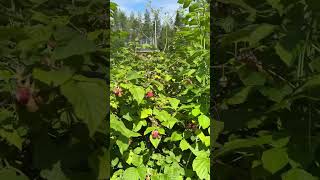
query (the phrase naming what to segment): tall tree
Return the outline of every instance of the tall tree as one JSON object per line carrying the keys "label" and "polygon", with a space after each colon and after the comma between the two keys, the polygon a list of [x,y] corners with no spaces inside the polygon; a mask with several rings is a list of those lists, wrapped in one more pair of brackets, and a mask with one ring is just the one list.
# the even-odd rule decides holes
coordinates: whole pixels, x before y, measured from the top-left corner
{"label": "tall tree", "polygon": [[176,15],[174,24],[176,28],[181,28],[183,25],[182,18],[183,18],[180,13],[178,9],[176,12]]}
{"label": "tall tree", "polygon": [[154,42],[156,46],[157,44],[157,39],[159,38],[161,30],[161,25],[160,16],[159,18],[160,11],[158,10],[154,10],[153,12],[154,16],[153,25],[154,32],[153,30],[154,34]]}
{"label": "tall tree", "polygon": [[142,30],[145,36],[146,36],[148,37],[144,37],[149,40],[151,38],[152,34],[152,24],[150,14],[148,10],[146,9],[145,13],[144,14],[144,21],[143,28]]}

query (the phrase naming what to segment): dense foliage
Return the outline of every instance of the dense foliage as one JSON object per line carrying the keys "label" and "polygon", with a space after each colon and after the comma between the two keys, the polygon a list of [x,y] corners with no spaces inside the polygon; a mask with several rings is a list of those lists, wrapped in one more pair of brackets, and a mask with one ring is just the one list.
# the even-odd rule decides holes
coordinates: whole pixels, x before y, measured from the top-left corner
{"label": "dense foliage", "polygon": [[106,127],[107,107],[107,88],[106,84],[107,64],[106,43],[109,39],[107,30],[108,19],[106,2],[101,0],[83,0],[79,1],[59,0],[1,0],[0,5],[0,125],[0,179],[6,180],[13,179],[28,180],[26,179],[69,180],[107,179],[109,173],[108,132]]}
{"label": "dense foliage", "polygon": [[320,2],[315,0],[257,0],[253,1],[245,0],[215,0],[213,4],[213,40],[215,45],[212,49],[214,55],[213,64],[215,88],[211,90],[215,104],[212,109],[215,115],[213,138],[214,142],[212,151],[213,157],[211,164],[213,179],[220,180],[250,179],[255,180],[300,180],[304,179],[315,180],[320,177],[319,164],[320,158],[319,135],[319,90],[320,84],[319,67],[319,16]]}
{"label": "dense foliage", "polygon": [[[112,155],[111,161],[112,171],[112,179],[126,179],[130,180],[149,179],[155,180],[160,179],[176,180],[181,179],[210,179],[210,129],[209,106],[209,16],[208,10],[209,6],[206,1],[198,0],[192,2],[188,0],[178,0],[187,13],[182,20],[187,25],[175,33],[170,46],[174,53],[157,52],[149,54],[135,54],[133,46],[117,48],[112,48],[111,67],[111,85],[110,89],[113,93],[110,98],[111,107],[111,115],[110,119]],[[117,35],[120,31],[113,31],[111,38]]]}

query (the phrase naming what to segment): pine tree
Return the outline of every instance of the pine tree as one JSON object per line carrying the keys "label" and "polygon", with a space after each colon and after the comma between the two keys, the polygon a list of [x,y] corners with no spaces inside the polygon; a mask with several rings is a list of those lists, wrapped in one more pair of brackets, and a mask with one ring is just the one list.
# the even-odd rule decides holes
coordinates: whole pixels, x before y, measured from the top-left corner
{"label": "pine tree", "polygon": [[152,33],[152,27],[150,15],[149,11],[146,9],[144,16],[144,20],[142,32],[145,36],[148,36],[143,38],[145,39],[148,39],[148,41],[150,37],[151,39]]}
{"label": "pine tree", "polygon": [[175,23],[174,24],[176,28],[180,28],[183,27],[182,17],[178,10],[176,12]]}

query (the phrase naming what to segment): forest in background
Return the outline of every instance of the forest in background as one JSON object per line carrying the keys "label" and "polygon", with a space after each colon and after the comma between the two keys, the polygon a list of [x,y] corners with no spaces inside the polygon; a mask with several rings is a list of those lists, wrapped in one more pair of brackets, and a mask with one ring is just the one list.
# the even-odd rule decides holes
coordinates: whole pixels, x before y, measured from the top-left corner
{"label": "forest in background", "polygon": [[127,45],[131,42],[133,45],[140,46],[146,48],[158,49],[162,51],[168,49],[169,44],[172,42],[175,32],[180,28],[184,26],[183,19],[183,13],[181,9],[176,11],[175,13],[161,12],[162,10],[158,9],[154,9],[149,5],[143,14],[140,12],[131,12],[129,16],[119,8],[114,11],[112,28],[114,32],[118,32],[118,35],[114,37],[113,36],[115,44],[111,43],[115,47],[119,47]]}

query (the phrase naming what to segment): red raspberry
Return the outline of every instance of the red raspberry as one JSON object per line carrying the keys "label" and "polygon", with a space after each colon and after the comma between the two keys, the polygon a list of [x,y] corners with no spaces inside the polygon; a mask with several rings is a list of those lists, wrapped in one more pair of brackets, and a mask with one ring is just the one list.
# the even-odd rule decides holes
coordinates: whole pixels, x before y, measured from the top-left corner
{"label": "red raspberry", "polygon": [[157,130],[153,130],[155,131],[152,131],[152,135],[153,139],[159,138],[159,132]]}
{"label": "red raspberry", "polygon": [[150,92],[147,92],[146,97],[149,98],[154,96],[153,92],[152,91],[148,91]]}
{"label": "red raspberry", "polygon": [[16,93],[16,98],[19,103],[25,105],[27,104],[31,96],[31,92],[29,88],[19,88]]}
{"label": "red raspberry", "polygon": [[113,92],[114,92],[115,95],[119,97],[121,97],[123,93],[122,89],[120,87],[116,87]]}

